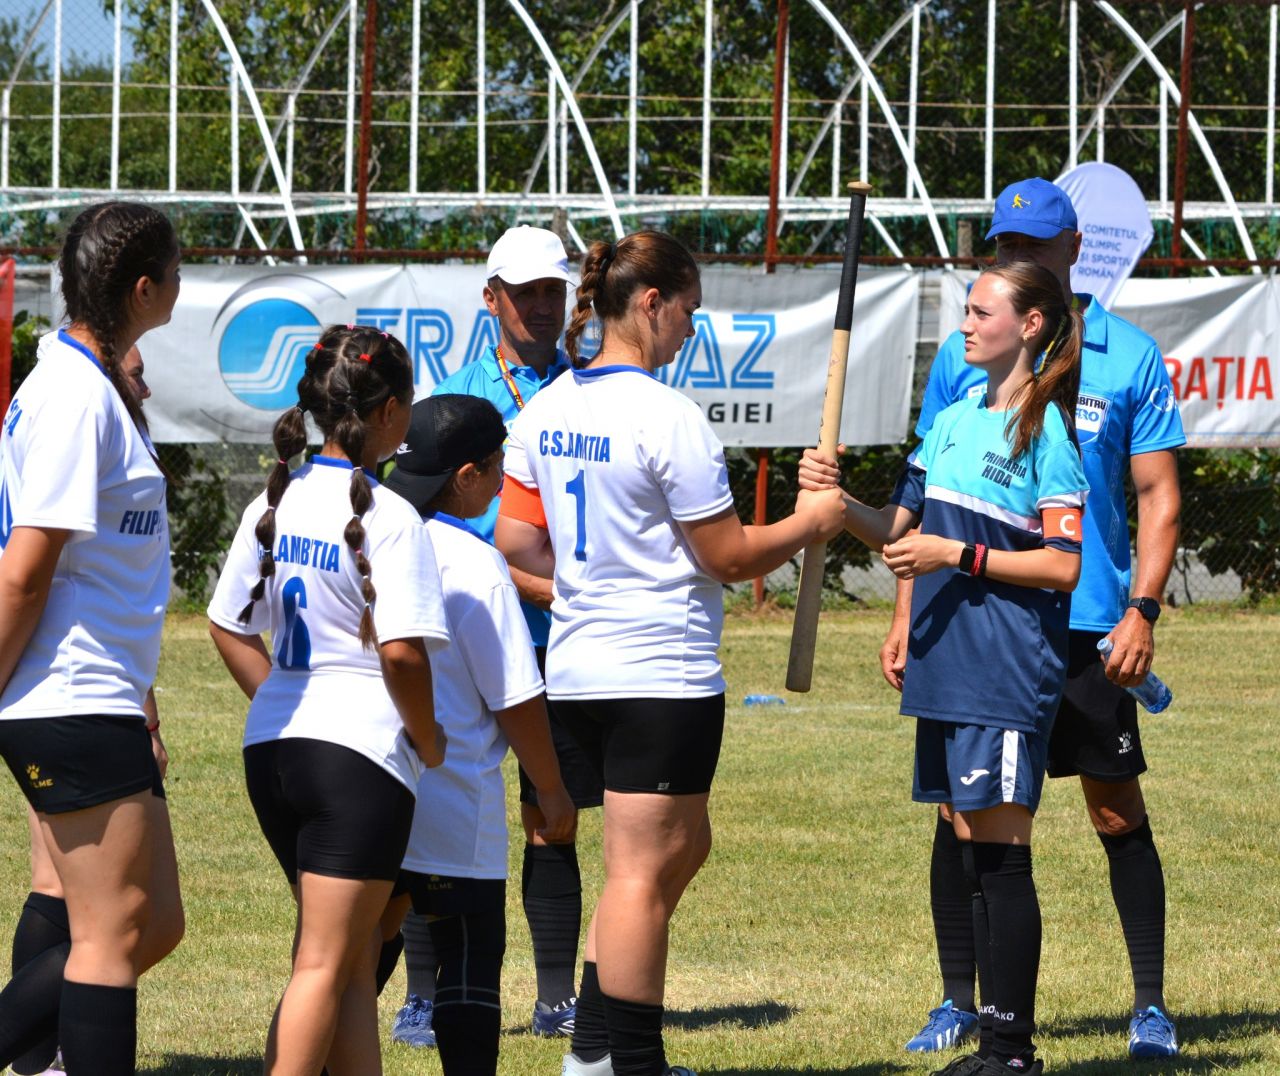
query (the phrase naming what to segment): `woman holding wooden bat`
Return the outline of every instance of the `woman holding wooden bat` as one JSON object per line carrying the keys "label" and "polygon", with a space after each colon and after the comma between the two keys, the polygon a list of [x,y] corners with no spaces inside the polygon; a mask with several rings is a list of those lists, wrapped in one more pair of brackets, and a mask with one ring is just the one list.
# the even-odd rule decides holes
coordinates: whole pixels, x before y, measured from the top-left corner
{"label": "woman holding wooden bat", "polygon": [[[1030,836],[1046,769],[1048,739],[1065,678],[1070,596],[1080,572],[1080,522],[1088,489],[1073,428],[1083,326],[1055,277],[1042,267],[1022,262],[987,270],[973,285],[962,326],[967,362],[987,372],[987,393],[958,402],[942,413],[905,470],[890,504],[877,511],[845,495],[845,528],[881,554],[895,575],[915,582],[901,713],[918,717],[913,798],[924,803],[950,803],[971,886],[982,1009],[993,1029],[976,1054],[958,1058],[941,1071],[949,1076],[993,1076],[1041,1073],[1032,1039],[1041,936],[1040,912],[1032,875]],[[834,488],[840,475],[836,461],[809,449],[800,467],[801,488],[814,491]]]}
{"label": "woman holding wooden bat", "polygon": [[[587,253],[565,346],[576,368],[533,397],[511,427],[496,544],[519,569],[556,580],[546,670],[548,696],[604,779],[605,884],[588,936],[573,1042],[562,1071],[569,1076],[682,1076],[690,1070],[666,1065],[661,1036],[669,920],[684,890],[709,854],[711,835],[707,806],[724,724],[724,683],[717,654],[723,617],[721,585],[772,571],[809,542],[834,536],[842,526],[843,502],[837,491],[800,494],[795,515],[767,527],[742,526],[734,509],[721,446],[697,405],[655,377],[691,336],[701,294],[698,268],[686,248],[667,234],[643,231],[614,243],[596,242]],[[578,343],[594,312],[603,329],[596,357],[581,362]]]}

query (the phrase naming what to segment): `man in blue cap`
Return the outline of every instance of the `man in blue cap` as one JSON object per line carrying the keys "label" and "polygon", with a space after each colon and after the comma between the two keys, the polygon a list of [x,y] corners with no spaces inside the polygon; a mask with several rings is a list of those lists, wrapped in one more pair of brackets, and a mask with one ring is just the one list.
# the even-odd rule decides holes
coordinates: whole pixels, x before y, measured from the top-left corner
{"label": "man in blue cap", "polygon": [[[1108,857],[1112,890],[1129,953],[1136,991],[1128,1047],[1131,1057],[1175,1057],[1178,1049],[1174,1025],[1164,1012],[1165,884],[1138,778],[1146,768],[1133,698],[1122,688],[1140,683],[1150,668],[1154,651],[1153,629],[1176,550],[1180,501],[1175,449],[1186,442],[1171,384],[1155,341],[1087,295],[1073,295],[1086,324],[1076,425],[1090,492],[1084,523],[1082,576],[1072,599],[1068,680],[1051,738],[1048,773],[1052,777],[1079,776],[1089,817]],[[931,864],[931,901],[945,1000],[906,1048],[930,1052],[954,1046],[980,1031],[979,1052],[955,1060],[940,1072],[955,1076],[1033,1071],[1027,1058],[991,1057],[995,1013],[979,1012],[974,995],[973,903],[987,898],[965,873],[963,852],[945,805],[939,813]],[[1027,259],[1053,271],[1070,297],[1070,271],[1082,244],[1075,211],[1066,193],[1045,179],[1033,178],[1008,185],[997,198],[988,239],[995,239],[998,264]],[[965,364],[963,335],[955,331],[942,344],[932,366],[916,431],[923,438],[939,412],[958,399],[985,391],[985,374]],[[906,662],[911,582],[899,582],[893,625],[879,654],[886,679],[900,691]],[[1131,473],[1137,500],[1137,566],[1131,570],[1124,471]],[[1103,665],[1095,646],[1109,634],[1115,649]],[[1034,914],[1037,961],[1039,909]]]}

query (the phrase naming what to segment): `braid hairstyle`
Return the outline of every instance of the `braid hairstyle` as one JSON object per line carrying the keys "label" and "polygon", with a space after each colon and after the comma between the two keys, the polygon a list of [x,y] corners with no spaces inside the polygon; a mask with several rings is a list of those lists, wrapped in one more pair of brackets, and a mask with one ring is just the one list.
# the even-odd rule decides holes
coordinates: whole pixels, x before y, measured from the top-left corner
{"label": "braid hairstyle", "polygon": [[79,214],[68,229],[59,258],[62,293],[69,321],[84,326],[96,341],[104,369],[138,429],[147,429],[140,405],[121,368],[124,356],[116,354],[116,341],[128,322],[128,299],[138,281],[145,276],[158,283],[163,282],[170,262],[179,250],[174,226],[162,212],[143,204],[117,201],[92,205]]}
{"label": "braid hairstyle", "polygon": [[574,310],[565,335],[565,349],[575,367],[586,364],[579,358],[579,339],[590,322],[593,311],[603,326],[622,317],[634,292],[642,288],[655,287],[666,301],[697,284],[700,274],[692,254],[677,238],[659,231],[642,231],[625,236],[616,243],[594,241],[584,256]]}
{"label": "braid hairstyle", "polygon": [[266,579],[274,574],[275,511],[291,478],[287,461],[306,447],[304,413],[309,411],[326,440],[336,443],[353,466],[349,495],[353,515],[344,530],[344,539],[355,560],[365,604],[359,626],[359,639],[366,649],[377,646],[371,607],[377,596],[371,580],[371,567],[363,549],[365,533],[361,518],[372,503],[372,489],[360,463],[364,448],[368,415],[393,396],[408,406],[413,396],[413,370],[408,354],[400,340],[368,326],[332,326],[326,329],[307,356],[304,374],[298,385],[299,404],[283,413],[273,428],[273,441],[278,457],[267,483],[267,507],[256,526],[254,534],[261,548],[260,576],[239,619],[247,624],[254,604],[264,595]]}
{"label": "braid hairstyle", "polygon": [[1032,352],[1039,355],[1032,379],[1020,389],[1016,398],[1018,403],[1006,426],[1005,435],[1011,442],[1011,455],[1015,458],[1026,452],[1043,431],[1046,408],[1055,403],[1062,407],[1067,425],[1073,428],[1079,386],[1084,327],[1082,316],[1064,295],[1060,281],[1051,271],[1031,262],[1020,261],[987,269],[983,275],[993,275],[1005,281],[1012,306],[1020,318],[1032,310],[1040,310],[1045,320],[1039,336],[1029,342]]}

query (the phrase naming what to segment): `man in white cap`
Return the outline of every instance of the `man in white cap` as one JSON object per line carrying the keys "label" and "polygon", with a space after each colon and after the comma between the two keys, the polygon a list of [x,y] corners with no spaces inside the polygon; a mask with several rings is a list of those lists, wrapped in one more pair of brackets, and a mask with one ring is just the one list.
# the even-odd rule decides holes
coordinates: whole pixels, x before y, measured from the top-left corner
{"label": "man in white cap", "polygon": [[[531,397],[570,367],[566,356],[557,346],[564,326],[569,287],[576,284],[563,243],[555,233],[539,227],[521,226],[508,229],[493,245],[487,261],[487,282],[482,294],[487,309],[498,321],[499,342],[438,384],[433,394],[456,393],[482,397],[495,405],[509,426]],[[533,942],[538,996],[532,1013],[534,1034],[571,1037],[576,1013],[575,973],[582,912],[581,882],[575,844],[546,844],[537,832],[544,824],[532,783],[520,768],[521,815],[526,837],[522,875],[522,899]],[[393,1037],[416,1046],[430,1044],[429,1003],[422,1000],[430,986],[423,949],[429,942],[410,916],[404,927],[411,996],[396,1020]],[[602,805],[604,787],[576,743],[557,720],[553,706],[549,705],[549,716],[564,783],[578,809]],[[550,625],[551,581],[511,569],[540,664],[543,668]],[[469,522],[491,543],[499,501],[495,498],[487,513]]]}

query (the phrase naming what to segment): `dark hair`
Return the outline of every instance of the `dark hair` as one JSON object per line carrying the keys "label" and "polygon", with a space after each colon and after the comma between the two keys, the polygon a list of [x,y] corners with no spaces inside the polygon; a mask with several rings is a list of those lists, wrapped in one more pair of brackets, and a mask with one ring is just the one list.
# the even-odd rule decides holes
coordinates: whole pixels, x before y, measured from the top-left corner
{"label": "dark hair", "polygon": [[632,296],[637,289],[655,287],[665,301],[693,286],[699,281],[699,270],[691,253],[677,238],[659,231],[642,231],[625,236],[616,243],[595,241],[584,256],[575,309],[565,334],[565,350],[576,367],[579,363],[578,341],[594,313],[604,323],[622,317]]}
{"label": "dark hair", "polygon": [[127,202],[107,202],[89,206],[76,217],[67,232],[59,258],[62,294],[69,320],[88,328],[96,341],[104,368],[135,424],[145,430],[140,402],[127,384],[120,366],[124,356],[115,354],[116,342],[128,318],[128,299],[139,279],[146,277],[158,283],[163,282],[170,263],[179,250],[175,230],[166,215],[147,205]]}
{"label": "dark hair", "polygon": [[1018,391],[1017,406],[1006,427],[1005,434],[1011,441],[1011,456],[1016,457],[1027,451],[1043,430],[1045,411],[1052,402],[1064,408],[1067,423],[1073,426],[1078,393],[1084,326],[1082,316],[1064,294],[1060,280],[1048,269],[1027,260],[987,268],[982,275],[991,275],[1006,281],[1010,303],[1020,317],[1036,309],[1044,316],[1044,326],[1038,336],[1028,342],[1033,354],[1039,354],[1032,380]]}
{"label": "dark hair", "polygon": [[273,428],[273,442],[278,459],[267,480],[267,507],[256,526],[255,535],[262,550],[259,577],[239,618],[243,624],[249,621],[254,603],[264,595],[266,579],[274,574],[275,511],[291,478],[288,461],[306,447],[305,411],[310,413],[326,440],[336,443],[353,465],[349,494],[353,514],[344,531],[344,540],[354,556],[365,604],[359,627],[359,639],[367,649],[377,645],[371,610],[376,594],[370,578],[370,565],[363,551],[365,534],[361,518],[372,502],[372,490],[360,462],[364,449],[367,416],[392,396],[408,405],[413,395],[413,370],[407,351],[399,339],[368,326],[330,326],[307,355],[304,375],[298,383],[299,404],[283,413]]}

